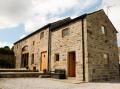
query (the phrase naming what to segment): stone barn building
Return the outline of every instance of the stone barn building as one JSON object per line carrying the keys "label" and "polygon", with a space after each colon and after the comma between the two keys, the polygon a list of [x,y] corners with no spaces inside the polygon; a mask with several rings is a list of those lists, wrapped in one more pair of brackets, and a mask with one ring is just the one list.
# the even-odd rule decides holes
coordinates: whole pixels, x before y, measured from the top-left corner
{"label": "stone barn building", "polygon": [[65,69],[66,71],[66,75],[69,79],[69,77],[73,77],[78,80],[83,81],[89,82],[92,81],[102,81],[115,80],[119,78],[119,60],[118,53],[117,38],[116,34],[117,32],[113,25],[106,15],[103,10],[100,10],[95,12],[83,15],[73,19],[69,18],[64,19],[53,23],[48,24],[36,31],[30,34],[24,38],[14,43],[14,49],[16,60],[16,68],[23,68],[29,65],[30,69],[34,69],[34,65],[39,71],[43,71],[45,69],[49,71],[53,71],[56,69]]}
{"label": "stone barn building", "polygon": [[118,48],[119,56],[119,66],[120,64],[120,47]]}

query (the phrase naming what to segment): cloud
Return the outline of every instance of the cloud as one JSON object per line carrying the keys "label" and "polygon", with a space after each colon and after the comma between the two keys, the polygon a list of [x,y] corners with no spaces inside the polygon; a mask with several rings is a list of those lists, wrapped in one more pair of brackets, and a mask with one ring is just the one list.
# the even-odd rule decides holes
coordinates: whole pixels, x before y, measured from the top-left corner
{"label": "cloud", "polygon": [[30,17],[32,8],[32,1],[30,0],[0,0],[0,29],[5,28],[13,27],[17,26],[20,22],[24,22],[26,19]]}
{"label": "cloud", "polygon": [[94,2],[91,0],[59,0],[7,0],[0,0],[0,29],[4,28],[8,28],[17,26],[19,23],[23,23],[25,26],[25,30],[26,32],[30,32],[34,31],[38,29],[42,26],[48,23],[48,22],[57,20],[64,17],[68,15],[68,14],[64,15],[66,14],[64,13],[69,13],[70,16],[75,16],[79,14],[77,13],[82,11],[82,10],[91,6],[98,2],[100,0],[94,0]]}
{"label": "cloud", "polygon": [[[68,16],[73,17],[75,17],[83,13],[85,13],[85,11],[87,11],[91,10],[91,8],[91,7],[96,6],[96,7],[92,9],[96,10],[100,8],[104,8],[105,11],[108,16],[118,31],[119,33],[120,31],[120,11],[120,0],[84,0],[0,0],[0,29],[10,28],[15,27],[19,24],[21,23],[24,24],[26,33],[32,32],[38,29],[48,23],[53,22],[57,20],[62,19]],[[118,35],[118,39],[120,39],[120,32]],[[2,45],[6,44],[6,42],[0,43]],[[25,37],[25,35],[23,35],[19,38],[21,38]],[[110,6],[108,10],[108,14],[107,11],[107,7]],[[101,2],[103,3],[100,3]]]}
{"label": "cloud", "polygon": [[13,45],[13,44],[6,42],[0,42],[0,47],[9,46],[11,49]]}
{"label": "cloud", "polygon": [[26,21],[25,25],[25,29],[27,32],[31,32],[38,29],[42,26],[46,24],[52,20],[53,21],[54,21],[53,19],[54,17],[56,21],[58,19],[62,17],[60,15],[64,13],[68,10],[73,8],[79,4],[81,2],[78,0],[70,0],[72,1],[66,0],[54,0],[48,1],[50,0],[43,0],[45,1],[41,0],[33,0],[34,10],[33,8],[33,13],[34,13],[32,17]]}
{"label": "cloud", "polygon": [[81,0],[49,0],[51,1],[47,0],[33,0],[33,7],[34,5],[33,13],[34,13],[32,17],[26,21],[25,26],[25,28],[26,32],[30,32],[34,31],[38,29],[42,26],[50,22],[51,21],[59,20],[60,18],[67,17],[68,15],[68,14],[64,14],[69,12],[69,16],[73,17],[77,16],[81,11],[93,5],[98,2],[98,0],[94,0],[94,3],[93,0],[83,0],[85,1]]}
{"label": "cloud", "polygon": [[21,39],[25,37],[26,35],[27,34],[23,34],[20,38]]}
{"label": "cloud", "polygon": [[102,0],[102,5],[103,7],[110,6],[117,6],[118,5],[119,7],[120,3],[120,0]]}
{"label": "cloud", "polygon": [[[76,17],[77,16],[84,11],[95,5],[101,1],[97,0],[94,0],[94,3],[93,0],[7,0],[9,1],[4,0],[0,0],[0,28],[8,28],[17,26],[19,23],[23,23],[25,27],[25,31],[28,32],[32,32],[38,29],[44,25],[50,22],[55,22],[53,21],[58,20],[60,19],[68,16],[68,15],[72,17]],[[120,2],[119,0],[101,0],[102,4],[101,3],[101,8],[104,8],[106,12],[106,7],[109,6],[113,5],[116,7],[114,8],[110,8],[109,14],[109,18],[110,18],[117,29],[119,29],[120,28],[118,22],[119,24],[119,20],[117,16],[116,17],[116,13],[118,14]]]}

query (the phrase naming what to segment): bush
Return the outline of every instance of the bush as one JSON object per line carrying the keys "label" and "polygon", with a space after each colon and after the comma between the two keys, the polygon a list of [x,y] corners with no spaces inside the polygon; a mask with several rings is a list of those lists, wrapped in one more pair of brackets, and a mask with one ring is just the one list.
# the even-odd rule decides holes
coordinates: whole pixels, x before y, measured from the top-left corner
{"label": "bush", "polygon": [[14,60],[4,59],[0,59],[0,68],[15,68],[15,61]]}

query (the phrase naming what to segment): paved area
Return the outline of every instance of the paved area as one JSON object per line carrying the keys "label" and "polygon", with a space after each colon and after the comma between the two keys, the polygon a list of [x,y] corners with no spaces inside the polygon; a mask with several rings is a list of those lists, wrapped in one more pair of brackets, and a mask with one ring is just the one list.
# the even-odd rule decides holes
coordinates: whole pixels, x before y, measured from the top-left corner
{"label": "paved area", "polygon": [[70,82],[65,81],[61,81],[52,79],[48,79],[34,78],[0,78],[0,89],[120,89],[120,83],[79,83],[75,84]]}

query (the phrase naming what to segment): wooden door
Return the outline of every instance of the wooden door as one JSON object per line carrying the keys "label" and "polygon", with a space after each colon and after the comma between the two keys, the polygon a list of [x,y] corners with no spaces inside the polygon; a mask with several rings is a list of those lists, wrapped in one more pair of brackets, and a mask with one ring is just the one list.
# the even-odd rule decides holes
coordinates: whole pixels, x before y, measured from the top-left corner
{"label": "wooden door", "polygon": [[46,58],[47,52],[42,52],[41,55],[41,61],[40,70],[42,71],[46,69],[47,71],[47,56]]}
{"label": "wooden door", "polygon": [[76,60],[75,56],[75,52],[69,52],[68,55],[68,77],[75,77],[76,73],[76,66],[75,62]]}

